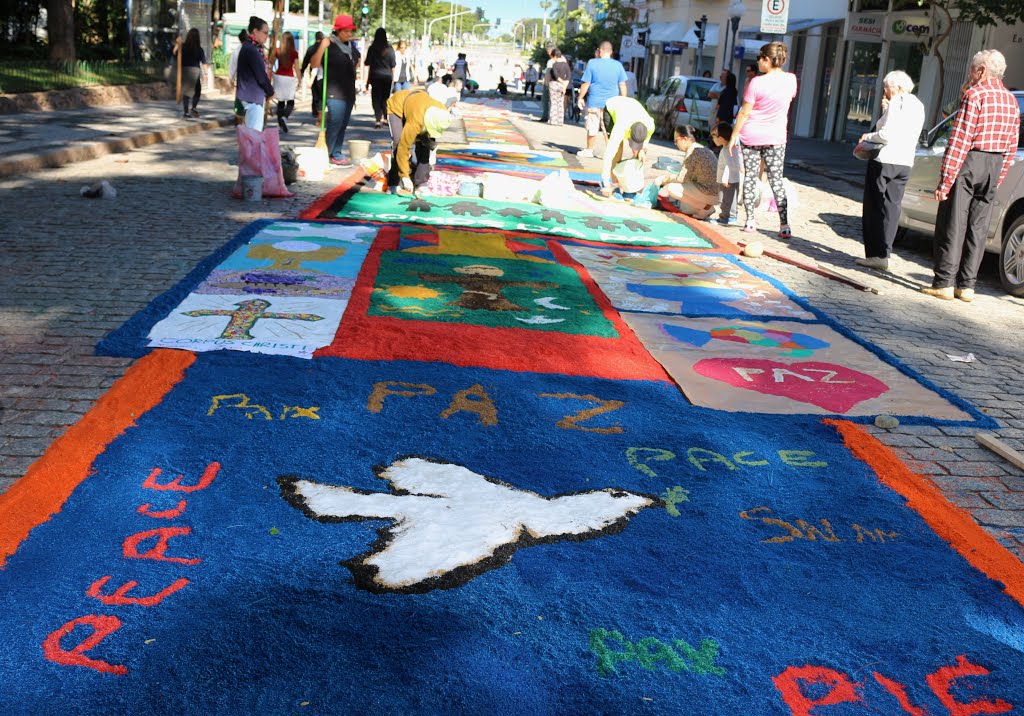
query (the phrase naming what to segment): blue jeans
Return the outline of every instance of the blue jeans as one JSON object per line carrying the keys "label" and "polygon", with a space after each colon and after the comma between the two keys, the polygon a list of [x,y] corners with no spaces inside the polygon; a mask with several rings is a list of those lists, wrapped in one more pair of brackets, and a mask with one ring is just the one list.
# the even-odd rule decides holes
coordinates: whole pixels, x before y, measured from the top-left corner
{"label": "blue jeans", "polygon": [[405,82],[393,82],[392,93],[409,89],[411,85],[411,83],[407,81]]}
{"label": "blue jeans", "polygon": [[340,160],[343,156],[344,138],[354,104],[344,99],[327,98],[327,104],[328,116],[325,131],[325,136],[330,158]]}

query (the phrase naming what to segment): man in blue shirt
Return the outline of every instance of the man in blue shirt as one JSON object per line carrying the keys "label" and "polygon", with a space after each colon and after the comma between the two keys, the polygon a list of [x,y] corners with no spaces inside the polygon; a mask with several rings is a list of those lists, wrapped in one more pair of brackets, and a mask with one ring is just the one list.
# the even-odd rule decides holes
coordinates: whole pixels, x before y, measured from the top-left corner
{"label": "man in blue shirt", "polygon": [[579,95],[580,110],[586,108],[585,125],[587,133],[586,148],[577,153],[578,157],[594,157],[594,147],[597,135],[604,132],[603,115],[606,102],[613,97],[627,95],[626,75],[622,64],[612,59],[613,48],[610,42],[604,40],[599,47],[597,57],[587,62]]}

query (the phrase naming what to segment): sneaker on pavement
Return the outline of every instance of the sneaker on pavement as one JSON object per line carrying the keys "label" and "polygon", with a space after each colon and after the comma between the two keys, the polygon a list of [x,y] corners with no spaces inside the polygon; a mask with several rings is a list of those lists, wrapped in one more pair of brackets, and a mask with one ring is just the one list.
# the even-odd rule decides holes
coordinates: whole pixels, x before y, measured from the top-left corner
{"label": "sneaker on pavement", "polygon": [[757,228],[755,223],[751,221],[748,221],[741,230],[745,233],[757,233]]}
{"label": "sneaker on pavement", "polygon": [[954,290],[954,297],[968,303],[973,301],[975,296],[975,290],[971,288],[958,288]]}
{"label": "sneaker on pavement", "polygon": [[888,271],[888,259],[879,257],[868,257],[866,258],[860,258],[856,259],[855,263],[861,266],[884,271]]}
{"label": "sneaker on pavement", "polygon": [[590,149],[583,149],[576,153],[578,157],[587,158],[594,158],[595,156],[594,152]]}
{"label": "sneaker on pavement", "polygon": [[738,225],[739,221],[737,217],[721,218],[721,217],[717,219],[717,223],[721,225],[734,226]]}
{"label": "sneaker on pavement", "polygon": [[193,108],[190,112],[190,116],[197,119],[201,117],[197,110]]}
{"label": "sneaker on pavement", "polygon": [[925,287],[920,290],[925,294],[943,300],[954,300],[954,291],[953,287],[936,288],[934,287]]}
{"label": "sneaker on pavement", "polygon": [[347,167],[351,167],[352,165],[351,161],[346,159],[339,159],[331,157],[330,160],[330,164],[336,166]]}

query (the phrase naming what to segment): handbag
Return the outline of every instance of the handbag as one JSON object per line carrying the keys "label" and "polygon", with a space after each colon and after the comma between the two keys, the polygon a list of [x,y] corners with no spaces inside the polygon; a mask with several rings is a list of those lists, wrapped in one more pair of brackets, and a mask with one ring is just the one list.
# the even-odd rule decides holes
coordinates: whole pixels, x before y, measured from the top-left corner
{"label": "handbag", "polygon": [[877,143],[865,141],[860,141],[855,147],[853,151],[853,156],[858,159],[865,161],[876,159],[880,151],[884,145]]}

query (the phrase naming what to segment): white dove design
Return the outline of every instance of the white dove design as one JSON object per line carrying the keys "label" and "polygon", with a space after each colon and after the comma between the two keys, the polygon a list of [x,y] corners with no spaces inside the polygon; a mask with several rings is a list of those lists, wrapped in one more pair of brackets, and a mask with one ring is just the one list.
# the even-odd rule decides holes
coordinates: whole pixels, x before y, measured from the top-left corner
{"label": "white dove design", "polygon": [[341,563],[352,571],[357,586],[370,591],[420,593],[463,585],[481,573],[504,565],[519,548],[565,539],[582,540],[620,531],[643,508],[662,506],[659,498],[612,488],[547,497],[520,489],[455,464],[408,456],[378,471],[378,476],[389,482],[393,493],[373,493],[287,476],[278,479],[282,494],[289,503],[316,521],[333,522],[373,519],[392,520],[371,551]]}

